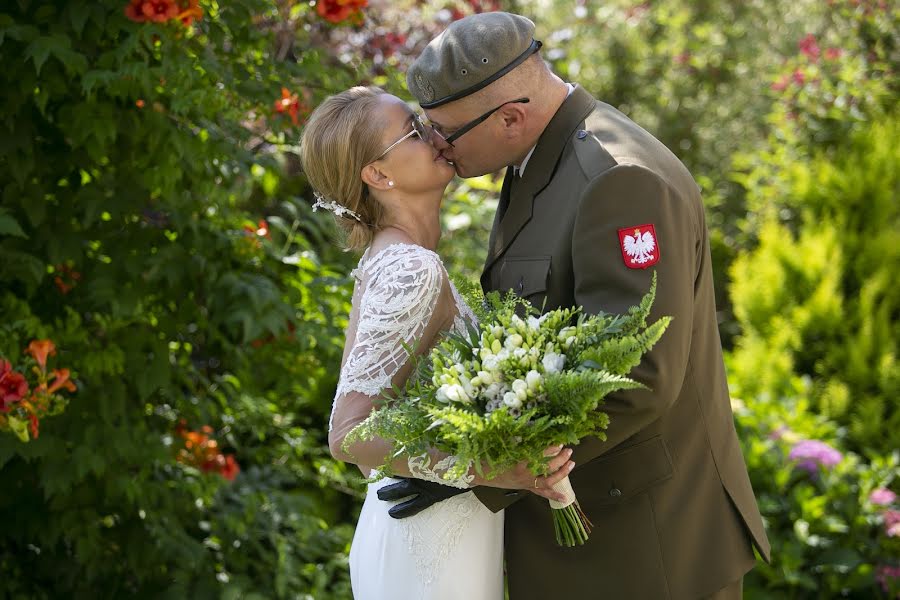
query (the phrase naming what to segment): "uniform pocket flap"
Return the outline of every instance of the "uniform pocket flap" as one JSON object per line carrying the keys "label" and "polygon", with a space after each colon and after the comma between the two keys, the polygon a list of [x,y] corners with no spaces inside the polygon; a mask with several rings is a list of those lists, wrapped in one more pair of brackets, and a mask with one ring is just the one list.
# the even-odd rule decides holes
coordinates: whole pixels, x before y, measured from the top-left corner
{"label": "uniform pocket flap", "polygon": [[573,487],[579,500],[587,505],[618,503],[643,491],[662,481],[669,479],[675,473],[670,454],[662,437],[657,436],[617,452],[595,459],[572,473],[571,478]]}
{"label": "uniform pocket flap", "polygon": [[519,297],[525,297],[546,291],[551,262],[551,256],[508,258],[502,264],[500,275],[500,291],[513,290]]}

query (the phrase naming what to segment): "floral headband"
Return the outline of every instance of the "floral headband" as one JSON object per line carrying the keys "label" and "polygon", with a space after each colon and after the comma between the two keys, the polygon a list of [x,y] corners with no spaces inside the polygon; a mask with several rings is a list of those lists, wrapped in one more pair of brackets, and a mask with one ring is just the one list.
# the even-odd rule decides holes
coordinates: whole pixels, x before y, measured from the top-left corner
{"label": "floral headband", "polygon": [[340,217],[347,215],[362,223],[362,220],[358,214],[350,209],[339,204],[334,201],[328,199],[317,191],[314,191],[314,195],[316,200],[312,208],[315,213],[320,208],[331,212]]}

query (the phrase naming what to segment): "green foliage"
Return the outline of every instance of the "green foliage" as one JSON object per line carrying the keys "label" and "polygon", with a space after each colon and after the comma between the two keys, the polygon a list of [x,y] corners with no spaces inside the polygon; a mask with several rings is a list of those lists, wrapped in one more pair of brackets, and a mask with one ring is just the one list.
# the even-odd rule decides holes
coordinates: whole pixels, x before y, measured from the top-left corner
{"label": "green foliage", "polygon": [[900,211],[896,200],[900,184],[897,169],[900,157],[895,141],[900,133],[899,121],[894,117],[865,126],[829,157],[820,155],[809,161],[783,165],[785,188],[780,204],[792,207],[800,213],[789,223],[782,223],[773,209],[760,228],[758,247],[739,256],[731,268],[734,311],[743,331],[729,364],[736,392],[743,397],[765,394],[776,397],[792,394],[799,376],[813,378],[813,408],[847,426],[854,450],[883,452],[900,446],[900,413],[895,402],[900,392],[900,370],[897,366],[900,296],[891,279],[900,265]]}
{"label": "green foliage", "polygon": [[802,390],[798,396],[752,398],[734,401],[737,428],[753,486],[772,546],[772,565],[759,562],[744,580],[745,598],[752,600],[815,598],[882,598],[882,588],[877,576],[883,568],[895,565],[900,553],[900,539],[890,536],[885,526],[887,511],[892,507],[875,505],[869,497],[878,488],[896,488],[900,474],[900,455],[896,450],[867,460],[854,453],[844,451],[840,462],[832,468],[820,467],[815,474],[799,468],[789,455],[795,444],[806,439],[824,440],[839,451],[844,449],[844,440],[836,423],[811,411]]}
{"label": "green foliage", "polygon": [[[0,437],[0,475],[2,479],[0,557],[4,590],[14,598],[89,597],[349,597],[345,557],[358,491],[348,496],[348,471],[328,456],[324,430],[334,386],[349,301],[348,258],[330,249],[330,228],[310,212],[302,180],[289,176],[298,129],[271,108],[282,87],[338,91],[357,79],[351,70],[330,65],[320,53],[303,47],[317,30],[314,9],[303,3],[291,13],[297,36],[286,45],[273,24],[281,4],[258,0],[203,5],[205,16],[190,29],[177,22],[137,24],[124,18],[125,0],[99,2],[21,2],[4,5],[0,19],[4,93],[0,102],[0,313],[0,354],[17,359],[31,338],[51,338],[59,348],[59,359],[76,373],[79,390],[64,414],[47,420],[38,439],[25,446],[9,434]],[[190,430],[209,424],[221,449],[236,458],[242,470],[233,483],[175,459],[184,440],[172,433],[182,419]]]}

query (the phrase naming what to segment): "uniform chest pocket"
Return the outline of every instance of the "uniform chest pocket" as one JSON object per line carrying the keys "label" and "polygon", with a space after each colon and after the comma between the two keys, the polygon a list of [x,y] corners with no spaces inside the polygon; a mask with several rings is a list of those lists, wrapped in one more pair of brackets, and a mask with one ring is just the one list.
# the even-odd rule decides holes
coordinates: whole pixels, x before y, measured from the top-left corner
{"label": "uniform chest pocket", "polygon": [[505,259],[502,265],[499,280],[500,284],[499,289],[502,293],[510,289],[519,296],[525,298],[546,292],[551,266],[551,256],[539,256],[537,257],[514,257]]}

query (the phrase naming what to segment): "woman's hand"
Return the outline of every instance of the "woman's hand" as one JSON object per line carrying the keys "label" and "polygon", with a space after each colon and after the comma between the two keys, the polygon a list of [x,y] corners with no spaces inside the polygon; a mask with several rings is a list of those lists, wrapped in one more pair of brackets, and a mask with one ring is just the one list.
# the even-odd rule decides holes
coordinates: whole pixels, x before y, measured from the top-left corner
{"label": "woman's hand", "polygon": [[489,480],[483,480],[479,476],[473,484],[508,489],[524,489],[543,497],[562,502],[566,499],[564,495],[552,489],[554,485],[569,475],[576,464],[568,459],[572,454],[572,449],[560,445],[548,447],[544,452],[544,456],[552,457],[548,464],[548,475],[535,477],[528,467],[528,463],[524,461],[519,463],[513,468]]}

